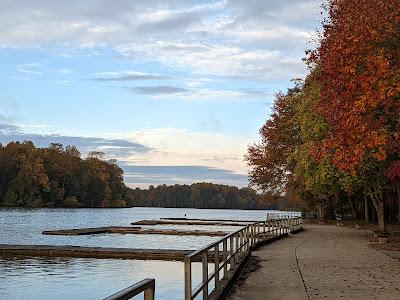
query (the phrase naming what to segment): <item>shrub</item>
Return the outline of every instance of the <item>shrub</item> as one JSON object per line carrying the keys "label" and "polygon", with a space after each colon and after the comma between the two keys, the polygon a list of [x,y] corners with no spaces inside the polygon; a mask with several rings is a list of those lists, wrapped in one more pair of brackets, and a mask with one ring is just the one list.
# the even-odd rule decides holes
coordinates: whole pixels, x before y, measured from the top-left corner
{"label": "shrub", "polygon": [[80,207],[80,204],[78,200],[75,196],[71,196],[67,197],[64,201],[64,206],[66,207],[73,208]]}
{"label": "shrub", "polygon": [[113,200],[112,203],[112,207],[118,208],[122,208],[126,207],[126,203],[127,204],[125,200],[119,199],[115,200]]}

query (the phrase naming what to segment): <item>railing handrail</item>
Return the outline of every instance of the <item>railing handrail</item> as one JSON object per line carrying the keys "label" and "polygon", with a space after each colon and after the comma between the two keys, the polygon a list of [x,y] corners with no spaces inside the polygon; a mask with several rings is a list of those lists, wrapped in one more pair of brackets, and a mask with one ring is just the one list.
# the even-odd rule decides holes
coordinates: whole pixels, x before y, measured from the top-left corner
{"label": "railing handrail", "polygon": [[[230,269],[235,273],[238,265],[240,265],[244,258],[251,250],[254,246],[265,240],[265,235],[272,233],[273,237],[279,236],[297,229],[301,228],[301,216],[290,214],[279,215],[278,218],[272,218],[265,221],[256,221],[241,228],[199,249],[192,252],[185,257],[185,299],[195,299],[203,291],[203,299],[209,299],[212,293],[215,300],[214,290],[218,294],[221,290],[219,272],[224,268],[224,273],[223,280],[228,275],[227,265],[231,265]],[[192,290],[191,266],[192,258],[202,254],[203,268],[203,280]],[[209,275],[207,271],[208,255],[208,251],[214,248],[214,260],[215,268]],[[209,296],[208,294],[208,284],[215,279],[215,288]],[[223,246],[223,257],[221,262],[219,257],[221,243]],[[227,249],[228,241],[230,241],[229,252]],[[264,234],[264,239],[258,238]],[[265,229],[268,225],[268,230]]]}
{"label": "railing handrail", "polygon": [[191,258],[196,256],[209,250],[218,245],[225,240],[226,240],[232,236],[233,236],[239,233],[243,230],[249,227],[255,223],[251,223],[253,224],[250,224],[240,228],[240,229],[226,235],[216,241],[213,242],[199,249],[192,252],[186,256]]}
{"label": "railing handrail", "polygon": [[155,284],[155,279],[150,278],[146,278],[110,296],[103,299],[104,300],[125,300],[130,299],[135,296],[143,292],[144,292],[144,299],[147,300],[154,300]]}
{"label": "railing handrail", "polygon": [[[225,240],[229,239],[230,237],[235,235],[247,228],[257,224],[263,224],[269,221],[275,221],[284,220],[282,219],[275,218],[270,220],[264,221],[256,221],[253,223],[246,225],[235,231],[227,234],[216,241],[213,242],[199,249],[194,251],[186,256],[191,258],[211,249]],[[290,219],[294,219],[301,218],[298,216],[293,216],[295,217],[290,217]]]}

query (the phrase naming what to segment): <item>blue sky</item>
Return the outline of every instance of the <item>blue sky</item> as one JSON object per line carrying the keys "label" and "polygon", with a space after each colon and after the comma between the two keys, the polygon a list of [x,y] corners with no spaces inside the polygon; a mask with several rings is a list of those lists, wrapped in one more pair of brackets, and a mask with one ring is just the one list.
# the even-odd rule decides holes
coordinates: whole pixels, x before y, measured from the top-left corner
{"label": "blue sky", "polygon": [[0,0],[0,142],[5,144],[12,140],[32,140],[37,146],[45,146],[51,142],[77,145],[84,155],[91,150],[102,150],[110,158],[116,158],[125,171],[125,181],[130,187],[205,181],[242,186],[247,186],[247,169],[243,159],[248,144],[257,140],[258,131],[270,112],[274,93],[289,87],[291,78],[304,77],[306,69],[301,59],[304,55],[304,50],[311,47],[320,23],[320,0],[286,0],[160,1],[100,0],[94,1],[62,0]]}

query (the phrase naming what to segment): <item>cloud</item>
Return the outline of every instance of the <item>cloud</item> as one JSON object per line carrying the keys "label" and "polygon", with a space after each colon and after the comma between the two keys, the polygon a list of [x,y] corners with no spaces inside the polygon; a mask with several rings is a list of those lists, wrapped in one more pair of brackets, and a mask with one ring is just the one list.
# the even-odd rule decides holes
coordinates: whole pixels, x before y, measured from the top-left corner
{"label": "cloud", "polygon": [[145,95],[160,95],[168,94],[166,95],[175,94],[180,94],[190,92],[190,90],[183,88],[172,86],[136,86],[138,87],[128,88],[133,92]]}
{"label": "cloud", "polygon": [[206,89],[208,88],[199,89],[193,88],[189,89],[175,86],[139,86],[135,87],[123,87],[126,89],[134,93],[150,96],[157,99],[168,98],[168,96],[173,95],[175,99],[187,101],[213,101],[217,100],[240,101],[244,101],[265,100],[266,96],[271,96],[274,94],[260,89],[248,89],[228,90]]}
{"label": "cloud", "polygon": [[[234,173],[243,174],[247,174],[247,167],[243,161],[243,155],[247,149],[247,145],[252,141],[253,137],[249,136],[235,136],[227,135],[221,132],[209,131],[193,131],[185,129],[173,128],[155,128],[153,129],[144,129],[122,134],[115,135],[111,135],[110,138],[126,139],[135,141],[150,148],[150,151],[133,156],[128,159],[125,159],[125,163],[132,165],[154,166],[152,165],[165,166],[173,165],[176,166],[206,166],[214,168],[228,170]],[[221,124],[217,123],[220,129]]]}
{"label": "cloud", "polygon": [[[213,74],[217,76],[240,76],[248,78],[264,80],[285,80],[305,74],[306,69],[300,59],[307,41],[314,33],[318,26],[319,4],[324,0],[285,0],[281,1],[267,0],[251,0],[247,1],[233,0],[202,2],[188,2],[183,0],[163,1],[159,0],[139,1],[122,0],[118,1],[105,0],[99,1],[94,5],[90,2],[77,0],[63,1],[40,0],[36,1],[18,0],[3,0],[0,9],[0,26],[7,29],[0,32],[0,47],[55,47],[63,49],[85,49],[93,51],[109,48],[115,50],[115,56],[133,61],[145,60],[159,63],[174,68],[183,68],[193,74]],[[29,72],[36,71],[21,69]]]}
{"label": "cloud", "polygon": [[55,70],[57,73],[64,75],[69,75],[73,73],[74,72],[70,69],[66,68],[64,68]]}
{"label": "cloud", "polygon": [[211,44],[202,42],[172,41],[156,41],[143,44],[136,43],[132,43],[117,47],[117,51],[133,60],[137,57],[144,59],[155,60],[165,65],[172,67],[178,67],[190,71],[221,76],[241,76],[241,78],[271,80],[276,81],[300,76],[305,73],[306,67],[299,57],[295,57],[273,50],[260,49],[252,50],[243,49],[237,46],[224,45],[220,43],[216,44]]}
{"label": "cloud", "polygon": [[25,132],[23,129],[28,129],[37,128],[37,126],[21,126],[9,124],[0,124],[0,143],[5,144],[14,141],[31,141],[38,147],[46,147],[52,143],[60,143],[65,146],[70,145],[75,145],[83,154],[87,154],[90,151],[103,151],[109,158],[114,158],[117,153],[119,158],[128,157],[138,153],[144,153],[150,151],[150,148],[139,143],[133,141],[121,139],[109,139],[94,137],[89,137],[71,136],[59,134],[42,134]]}
{"label": "cloud", "polygon": [[21,64],[17,66],[17,71],[25,74],[32,75],[43,75],[43,73],[40,69],[42,66],[42,64],[38,63],[27,63],[25,64]]}
{"label": "cloud", "polygon": [[195,23],[199,23],[201,19],[197,13],[191,12],[193,13],[179,13],[175,15],[170,16],[160,20],[148,22],[142,24],[138,26],[138,31],[141,32],[153,33],[155,32],[160,33],[164,32],[167,33],[174,30],[178,28],[186,28]]}
{"label": "cloud", "polygon": [[168,76],[156,74],[148,74],[136,72],[105,72],[101,73],[97,73],[96,77],[92,78],[92,80],[97,81],[106,81],[104,82],[113,81],[130,81],[151,80],[163,80],[170,79],[170,77]]}

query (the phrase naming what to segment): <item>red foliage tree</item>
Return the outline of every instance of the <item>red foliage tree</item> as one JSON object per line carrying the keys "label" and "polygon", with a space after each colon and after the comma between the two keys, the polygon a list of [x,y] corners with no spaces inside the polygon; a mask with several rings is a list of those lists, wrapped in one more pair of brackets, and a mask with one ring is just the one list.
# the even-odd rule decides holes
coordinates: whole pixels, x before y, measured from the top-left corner
{"label": "red foliage tree", "polygon": [[[400,0],[331,0],[328,6],[329,10],[329,18],[324,27],[324,32],[320,47],[313,57],[321,62],[321,98],[316,107],[317,112],[323,115],[326,120],[331,126],[332,130],[319,146],[315,153],[320,157],[329,157],[333,163],[343,170],[348,171],[354,174],[362,169],[369,169],[364,165],[372,163],[375,167],[370,169],[376,172],[376,164],[382,170],[381,177],[390,163],[399,159],[400,129],[400,61]],[[372,186],[371,197],[378,212],[378,218],[382,229],[384,229],[384,206],[381,186]]]}

